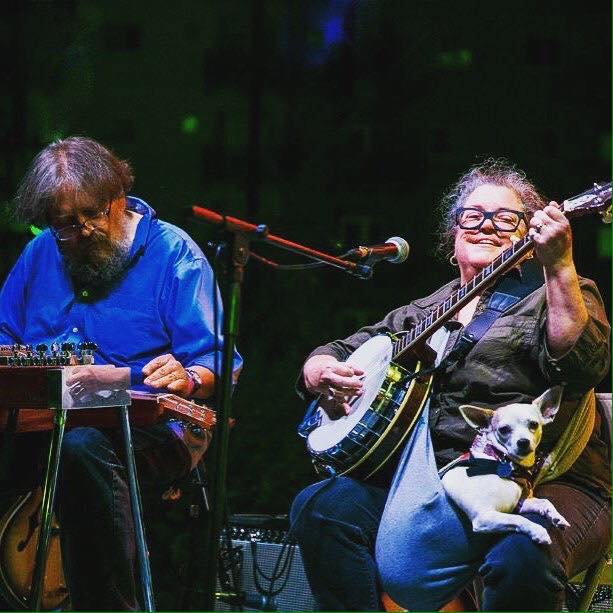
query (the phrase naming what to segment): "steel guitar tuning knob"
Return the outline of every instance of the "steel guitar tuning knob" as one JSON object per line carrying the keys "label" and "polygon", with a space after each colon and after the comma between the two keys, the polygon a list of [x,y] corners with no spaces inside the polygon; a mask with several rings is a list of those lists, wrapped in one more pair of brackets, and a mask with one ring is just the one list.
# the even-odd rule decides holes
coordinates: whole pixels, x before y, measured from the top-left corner
{"label": "steel guitar tuning knob", "polygon": [[83,342],[78,345],[82,364],[94,364],[94,359],[93,353],[97,348],[97,344],[92,342]]}

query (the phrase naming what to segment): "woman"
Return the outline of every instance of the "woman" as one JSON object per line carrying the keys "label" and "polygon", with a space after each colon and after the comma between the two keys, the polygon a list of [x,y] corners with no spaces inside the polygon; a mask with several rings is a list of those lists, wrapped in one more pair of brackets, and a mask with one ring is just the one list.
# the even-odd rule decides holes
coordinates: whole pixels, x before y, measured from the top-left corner
{"label": "woman", "polygon": [[[548,498],[572,526],[565,532],[549,529],[553,545],[540,547],[523,534],[475,535],[463,516],[446,500],[435,471],[468,450],[475,435],[459,414],[458,405],[468,402],[496,407],[511,402],[528,402],[556,383],[566,383],[565,399],[576,400],[602,379],[608,370],[610,329],[598,291],[592,281],[577,276],[572,256],[572,238],[569,223],[553,202],[547,205],[524,175],[501,161],[489,161],[464,175],[446,200],[442,245],[453,246],[452,264],[458,265],[460,277],[429,296],[390,312],[380,323],[362,329],[346,339],[317,348],[306,361],[299,386],[309,395],[324,393],[336,402],[331,412],[338,414],[349,411],[349,398],[362,392],[361,371],[343,363],[349,354],[373,335],[407,329],[529,231],[533,238],[535,255],[542,268],[544,283],[501,315],[461,362],[436,374],[429,404],[405,449],[392,482],[365,483],[346,477],[311,486],[300,493],[293,504],[292,519],[313,592],[322,610],[379,610],[381,588],[409,610],[438,610],[479,572],[484,583],[482,610],[555,610],[561,608],[565,581],[597,559],[609,546],[611,517],[607,449],[597,420],[587,445],[571,469],[553,481],[537,487],[534,495]],[[448,325],[444,351],[448,353],[465,325],[486,306],[492,290],[487,290],[463,307]],[[570,401],[545,435],[540,449],[549,451],[570,420],[573,405]],[[507,273],[521,283],[527,282],[525,270],[517,268]]]}

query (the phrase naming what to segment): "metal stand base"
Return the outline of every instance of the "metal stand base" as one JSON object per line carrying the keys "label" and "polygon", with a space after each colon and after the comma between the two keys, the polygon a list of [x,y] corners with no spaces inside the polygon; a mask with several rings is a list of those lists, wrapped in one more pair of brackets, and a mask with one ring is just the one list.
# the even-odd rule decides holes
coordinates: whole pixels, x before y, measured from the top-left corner
{"label": "metal stand base", "polygon": [[[36,557],[29,603],[30,610],[39,611],[41,607],[43,585],[52,525],[53,510],[57,485],[61,449],[66,422],[67,410],[62,408],[56,411],[44,479],[41,509],[41,520],[36,552]],[[134,524],[136,548],[141,580],[141,588],[144,601],[144,611],[151,612],[155,611],[150,567],[142,516],[142,504],[138,485],[129,418],[128,406],[117,407],[121,424],[126,455],[126,464],[131,508]]]}
{"label": "metal stand base", "polygon": [[151,612],[155,611],[150,565],[142,517],[142,506],[140,492],[138,485],[129,418],[128,406],[121,406],[118,410],[121,421],[126,457],[126,462],[130,500],[135,532],[136,549],[141,579],[141,586],[144,603],[144,611]]}

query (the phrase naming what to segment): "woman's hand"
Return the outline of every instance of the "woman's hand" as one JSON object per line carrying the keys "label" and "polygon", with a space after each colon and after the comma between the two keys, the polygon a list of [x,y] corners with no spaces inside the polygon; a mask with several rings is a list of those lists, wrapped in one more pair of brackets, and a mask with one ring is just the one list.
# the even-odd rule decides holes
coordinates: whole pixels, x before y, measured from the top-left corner
{"label": "woman's hand", "polygon": [[311,358],[307,361],[303,369],[303,375],[306,389],[313,394],[322,394],[321,405],[331,418],[338,418],[351,412],[351,400],[362,395],[362,378],[364,371],[356,367],[337,360],[333,356],[319,355]]}
{"label": "woman's hand", "polygon": [[572,234],[569,222],[565,215],[561,212],[555,202],[551,202],[548,206],[535,212],[530,222],[530,233],[535,245],[535,254],[545,269],[553,272],[574,266],[572,255]]}

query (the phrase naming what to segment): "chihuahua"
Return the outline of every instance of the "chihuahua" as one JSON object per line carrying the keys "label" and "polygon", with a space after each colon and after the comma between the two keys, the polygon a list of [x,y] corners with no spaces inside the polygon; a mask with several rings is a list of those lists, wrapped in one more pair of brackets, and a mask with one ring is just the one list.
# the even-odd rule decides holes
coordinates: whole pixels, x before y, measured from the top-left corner
{"label": "chihuahua", "polygon": [[551,422],[559,408],[563,389],[561,385],[548,390],[530,404],[513,403],[494,410],[467,405],[460,406],[459,410],[468,424],[477,429],[478,433],[469,452],[442,469],[442,484],[447,494],[470,519],[475,532],[497,532],[516,531],[525,533],[534,541],[541,544],[551,544],[551,538],[545,528],[516,513],[534,512],[546,517],[557,528],[564,529],[570,525],[549,500],[532,497],[532,480],[541,464],[536,461],[536,450],[541,440],[543,425]]}

